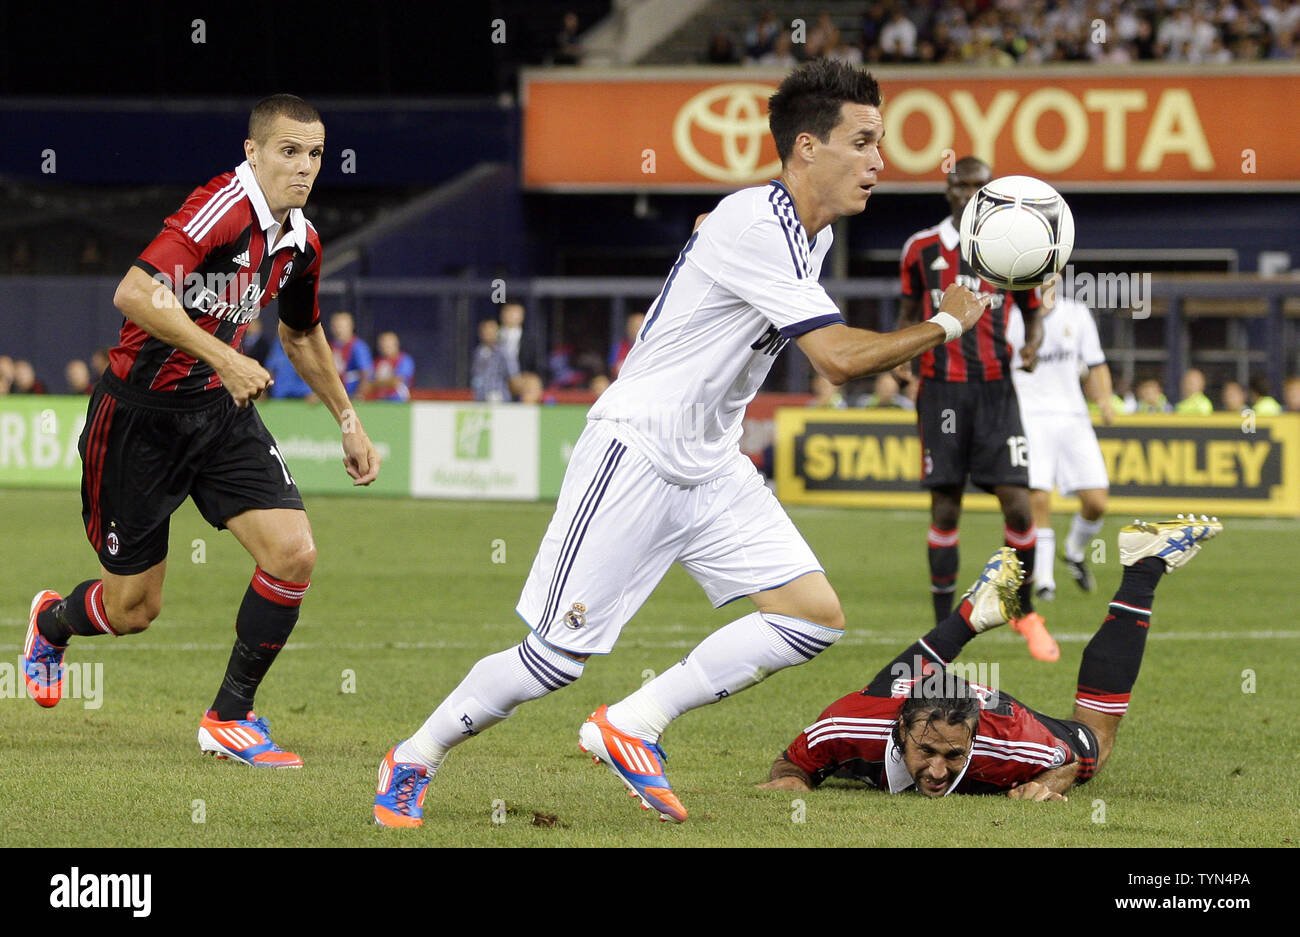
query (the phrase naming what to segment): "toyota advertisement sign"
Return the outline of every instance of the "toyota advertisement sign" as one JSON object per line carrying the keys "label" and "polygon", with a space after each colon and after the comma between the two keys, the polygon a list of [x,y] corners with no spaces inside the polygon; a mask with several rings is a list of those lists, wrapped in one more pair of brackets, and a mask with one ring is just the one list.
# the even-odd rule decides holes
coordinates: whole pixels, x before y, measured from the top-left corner
{"label": "toyota advertisement sign", "polygon": [[[1185,66],[1129,67],[1098,71],[1088,66],[1013,70],[875,69],[882,88],[888,185],[898,189],[933,189],[942,184],[940,169],[947,155],[972,153],[998,167],[998,173],[1048,177],[1062,189],[1300,190],[1300,150],[1291,145],[1292,106],[1300,97],[1300,67],[1265,68],[1225,65],[1208,72]],[[524,187],[534,190],[724,192],[765,181],[780,171],[767,123],[767,102],[785,72],[721,67],[618,70],[564,69],[526,70],[522,78]]]}

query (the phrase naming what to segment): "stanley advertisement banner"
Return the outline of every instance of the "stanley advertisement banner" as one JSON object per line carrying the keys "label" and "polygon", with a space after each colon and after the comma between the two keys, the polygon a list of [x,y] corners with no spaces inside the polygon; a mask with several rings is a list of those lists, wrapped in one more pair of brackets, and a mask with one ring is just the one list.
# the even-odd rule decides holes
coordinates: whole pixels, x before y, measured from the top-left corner
{"label": "stanley advertisement banner", "polygon": [[[1111,483],[1111,511],[1127,512],[1203,511],[1230,514],[1300,516],[1300,415],[1260,418],[1226,415],[1207,417],[1123,417],[1115,425],[1095,427]],[[920,488],[921,453],[914,414],[783,407],[776,414],[775,464],[779,498],[785,503],[914,508],[929,507],[929,493]],[[997,509],[997,501],[990,495],[970,494],[963,504],[976,509]],[[1054,495],[1058,508],[1071,502]]]}

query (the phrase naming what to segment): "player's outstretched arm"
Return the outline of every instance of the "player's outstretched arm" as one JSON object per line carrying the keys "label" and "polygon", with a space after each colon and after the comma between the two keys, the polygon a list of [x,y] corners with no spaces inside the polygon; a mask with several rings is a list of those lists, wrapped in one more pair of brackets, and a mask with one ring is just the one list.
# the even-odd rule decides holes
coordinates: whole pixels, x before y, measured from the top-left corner
{"label": "player's outstretched arm", "polygon": [[356,485],[368,485],[378,477],[381,459],[357,417],[335,367],[333,355],[319,322],[306,331],[295,330],[282,322],[279,327],[280,340],[292,365],[320,400],[329,410],[341,427],[345,469]]}
{"label": "player's outstretched arm", "polygon": [[201,328],[190,318],[169,286],[151,277],[138,267],[132,267],[117,288],[114,298],[114,306],[132,322],[154,337],[210,365],[218,375],[238,406],[243,407],[273,384],[270,374],[256,361],[239,353],[232,347]]}
{"label": "player's outstretched arm", "polygon": [[810,792],[813,788],[810,775],[787,759],[784,754],[773,763],[770,770],[769,781],[756,786],[760,789],[795,791],[802,792]]}
{"label": "player's outstretched arm", "polygon": [[835,384],[891,369],[930,349],[954,339],[974,326],[988,306],[992,297],[979,298],[966,287],[954,284],[945,291],[937,314],[930,319],[899,331],[882,333],[853,328],[837,323],[807,333],[796,340],[819,373]]}
{"label": "player's outstretched arm", "polygon": [[1009,790],[1007,796],[1013,799],[1028,799],[1036,802],[1055,801],[1068,801],[1065,793],[1074,783],[1077,777],[1079,766],[1077,762],[1043,772],[1030,780]]}

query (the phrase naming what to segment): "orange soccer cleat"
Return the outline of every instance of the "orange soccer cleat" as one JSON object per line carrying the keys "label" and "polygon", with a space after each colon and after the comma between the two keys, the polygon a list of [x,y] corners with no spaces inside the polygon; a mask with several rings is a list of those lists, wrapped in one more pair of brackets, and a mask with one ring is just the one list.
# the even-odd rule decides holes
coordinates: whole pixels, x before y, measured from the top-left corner
{"label": "orange soccer cleat", "polygon": [[302,768],[303,762],[297,755],[283,750],[271,740],[267,719],[259,718],[250,710],[246,719],[223,721],[217,719],[215,711],[209,710],[202,718],[198,734],[198,742],[203,753],[214,754],[219,760],[232,759],[254,767],[277,768]]}

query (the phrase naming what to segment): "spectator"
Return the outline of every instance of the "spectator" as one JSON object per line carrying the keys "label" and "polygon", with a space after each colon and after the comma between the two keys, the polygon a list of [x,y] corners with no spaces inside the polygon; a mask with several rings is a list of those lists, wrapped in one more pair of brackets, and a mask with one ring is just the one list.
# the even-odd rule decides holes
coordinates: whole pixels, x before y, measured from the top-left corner
{"label": "spectator", "polygon": [[13,275],[27,275],[35,272],[35,263],[31,244],[25,238],[21,238],[12,244],[9,254],[9,273]]}
{"label": "spectator", "polygon": [[891,61],[908,61],[914,59],[916,54],[917,32],[915,25],[906,15],[902,6],[895,8],[890,20],[880,32],[879,44],[887,59]]}
{"label": "spectator", "polygon": [[521,372],[512,378],[510,382],[510,391],[520,403],[539,404],[553,402],[545,398],[544,384],[540,376],[533,372]]}
{"label": "spectator", "polygon": [[412,356],[401,351],[399,338],[394,331],[386,331],[377,336],[377,349],[379,356],[374,362],[373,380],[370,384],[369,399],[402,402],[409,401],[415,368]]}
{"label": "spectator", "polygon": [[630,313],[625,320],[623,337],[611,350],[609,361],[610,374],[616,378],[639,333],[645,318],[644,312]]}
{"label": "spectator", "polygon": [[1247,399],[1245,390],[1241,384],[1235,381],[1228,381],[1223,387],[1221,394],[1221,402],[1223,410],[1234,413],[1239,413],[1247,408]]}
{"label": "spectator", "polygon": [[77,261],[77,272],[83,274],[95,274],[105,272],[106,265],[102,250],[97,239],[89,236],[82,244]]}
{"label": "spectator", "polygon": [[783,31],[781,25],[774,12],[768,7],[761,11],[757,20],[747,29],[744,39],[747,57],[751,60],[758,61],[773,51]]}
{"label": "spectator", "polygon": [[1257,375],[1250,378],[1249,391],[1251,407],[1258,416],[1276,416],[1282,412],[1282,408],[1278,401],[1270,395],[1268,381],[1264,377]]}
{"label": "spectator", "polygon": [[791,38],[788,33],[782,33],[777,39],[772,49],[757,59],[755,64],[762,66],[777,66],[787,69],[792,69],[797,66],[798,60],[795,55]]}
{"label": "spectator", "polygon": [[1300,412],[1300,377],[1293,376],[1286,379],[1283,386],[1283,404],[1286,412]]}
{"label": "spectator", "polygon": [[820,374],[814,373],[811,382],[811,388],[814,396],[808,403],[808,407],[819,407],[841,409],[848,407],[840,385],[836,385]]}
{"label": "spectator", "polygon": [[710,39],[705,54],[705,60],[706,64],[723,65],[733,65],[739,63],[739,56],[730,35],[726,31],[720,30],[714,33]]}
{"label": "spectator", "polygon": [[1137,407],[1135,412],[1139,414],[1166,414],[1172,411],[1166,397],[1162,392],[1160,382],[1152,377],[1140,382],[1137,389]]}
{"label": "spectator", "polygon": [[863,61],[862,51],[854,45],[843,42],[840,31],[836,28],[832,33],[823,47],[823,56],[828,59],[842,62],[852,66],[860,66]]}
{"label": "spectator", "polygon": [[579,18],[576,12],[570,11],[564,14],[562,30],[555,36],[555,45],[552,54],[552,63],[556,65],[579,65],[585,52],[579,38],[580,30]]}
{"label": "spectator", "polygon": [[903,394],[896,378],[889,372],[883,372],[876,377],[873,393],[863,398],[859,405],[866,408],[892,409],[915,410],[915,405],[911,398]]}
{"label": "spectator", "polygon": [[1124,377],[1120,377],[1115,380],[1114,387],[1114,393],[1122,400],[1122,405],[1117,407],[1116,412],[1128,415],[1136,413],[1138,404],[1136,396],[1133,391],[1132,381]]}
{"label": "spectator", "polygon": [[14,375],[11,390],[11,394],[47,394],[46,386],[36,377],[33,367],[30,362],[21,359],[14,362]]}
{"label": "spectator", "polygon": [[90,378],[90,371],[86,362],[80,359],[72,359],[65,365],[65,378],[69,395],[87,395],[92,393],[94,388]]}
{"label": "spectator", "polygon": [[266,359],[270,352],[272,344],[270,336],[263,328],[259,318],[253,318],[248,324],[242,340],[243,354],[264,365]]}
{"label": "spectator", "polygon": [[1181,384],[1181,398],[1173,411],[1181,415],[1203,416],[1210,415],[1213,411],[1213,404],[1204,392],[1205,386],[1205,379],[1203,374],[1199,369],[1191,368],[1184,373]]}
{"label": "spectator", "polygon": [[829,11],[823,10],[819,14],[815,24],[807,31],[805,54],[809,59],[819,58],[824,54],[826,47],[832,36],[837,30]]}
{"label": "spectator", "polygon": [[316,399],[310,387],[301,377],[290,361],[277,336],[271,341],[271,347],[263,366],[271,374],[273,383],[269,389],[269,396],[274,399]]}
{"label": "spectator", "polygon": [[331,348],[334,354],[335,365],[349,398],[356,398],[363,395],[365,386],[372,376],[372,356],[369,346],[355,334],[355,322],[350,312],[340,311],[330,317]]}
{"label": "spectator", "polygon": [[7,355],[0,355],[0,395],[6,395],[11,393],[14,376],[14,363],[12,358]]}
{"label": "spectator", "polygon": [[510,399],[510,368],[499,342],[500,325],[495,319],[488,318],[480,322],[478,331],[480,343],[475,350],[471,370],[471,387],[475,401],[504,401]]}
{"label": "spectator", "polygon": [[527,372],[537,373],[544,380],[545,362],[541,349],[533,335],[528,334],[524,327],[526,316],[525,308],[520,302],[507,303],[501,308],[500,317],[499,343],[510,366],[511,375]]}
{"label": "spectator", "polygon": [[108,369],[110,361],[109,354],[109,348],[102,346],[93,351],[90,358],[90,368],[92,380],[96,384],[104,372]]}
{"label": "spectator", "polygon": [[598,397],[608,388],[611,382],[609,376],[602,372],[593,375],[588,385],[588,389]]}

